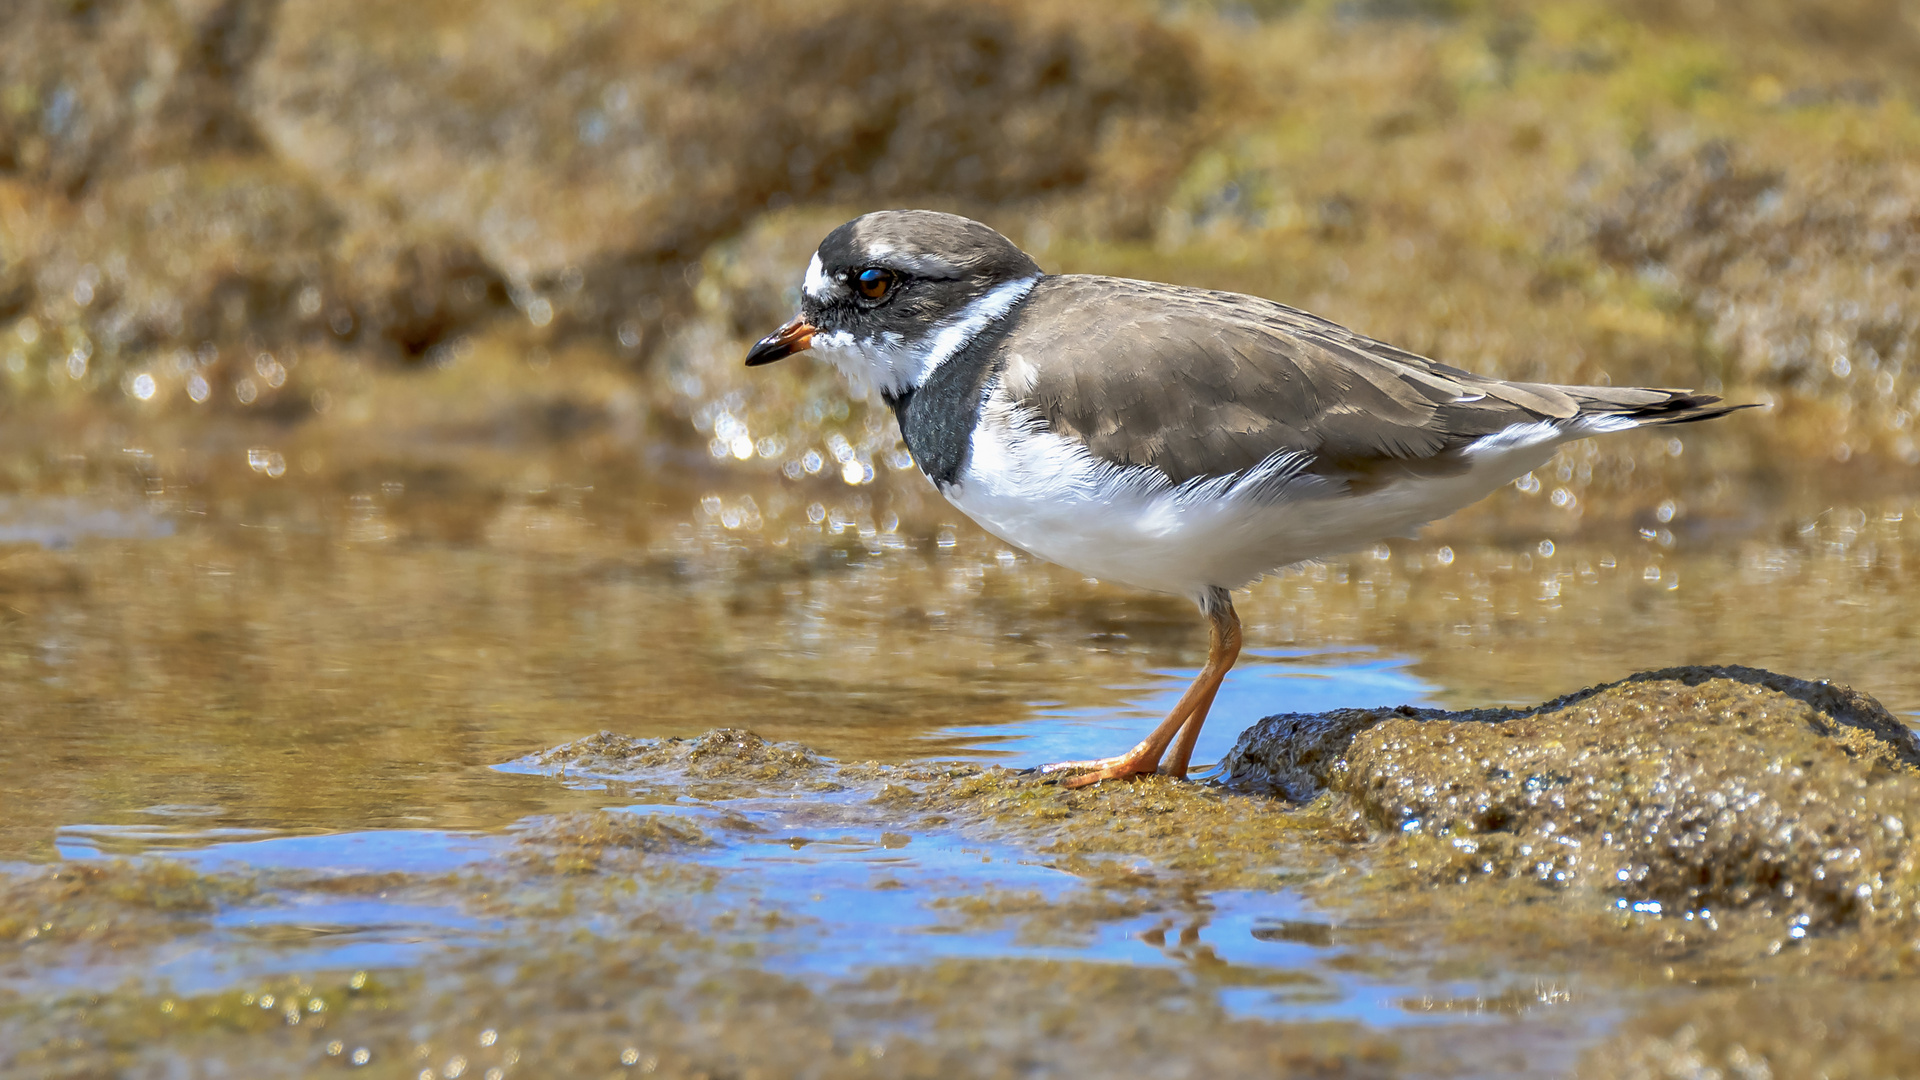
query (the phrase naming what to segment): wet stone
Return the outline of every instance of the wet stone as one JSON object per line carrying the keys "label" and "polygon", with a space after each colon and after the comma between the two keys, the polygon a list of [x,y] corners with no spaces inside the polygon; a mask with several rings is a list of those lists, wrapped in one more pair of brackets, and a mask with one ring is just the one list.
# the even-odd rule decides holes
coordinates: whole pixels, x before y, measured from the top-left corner
{"label": "wet stone", "polygon": [[652,740],[634,738],[607,731],[546,750],[522,760],[533,769],[558,771],[573,775],[616,776],[663,772],[700,780],[789,781],[812,779],[827,768],[812,751],[797,744],[768,742],[752,732],[738,729],[717,729],[693,738]]}
{"label": "wet stone", "polygon": [[[541,327],[549,320],[610,331],[637,315],[649,322],[685,306],[685,260],[769,206],[822,198],[853,202],[942,196],[992,204],[1061,189],[1090,189],[1144,206],[1167,190],[1194,140],[1192,119],[1207,85],[1184,37],[1118,11],[1098,20],[1050,20],[1022,9],[943,2],[900,6],[739,3],[687,7],[507,5],[493,33],[476,33],[466,10],[356,3],[348,17],[337,3],[278,4],[271,41],[250,70],[248,113],[271,152],[307,171],[343,202],[395,203],[407,218],[469,236],[487,262],[514,281],[515,301]],[[1155,146],[1157,167],[1117,166],[1136,141]]]}
{"label": "wet stone", "polygon": [[1306,800],[1327,789],[1376,830],[1396,837],[1421,877],[1440,882],[1486,877],[1601,890],[1620,907],[1650,913],[1743,910],[1784,917],[1794,939],[1823,927],[1908,924],[1920,917],[1920,875],[1909,835],[1920,814],[1920,740],[1871,698],[1849,689],[1742,667],[1687,667],[1644,673],[1522,710],[1345,710],[1320,716],[1271,716],[1245,732],[1225,762],[1226,783]]}
{"label": "wet stone", "polygon": [[594,848],[609,847],[658,852],[713,846],[712,842],[697,824],[662,814],[617,813],[597,811],[557,815],[543,820],[538,827],[520,837],[523,844],[561,848]]}
{"label": "wet stone", "polygon": [[1630,1020],[1619,1033],[1586,1054],[1578,1074],[1598,1080],[1703,1076],[1747,1077],[1908,1076],[1920,1054],[1920,1001],[1910,992],[1890,991],[1887,985],[1825,981],[1797,981],[1790,987],[1762,986],[1749,990],[1720,990],[1678,1008],[1663,1009]]}

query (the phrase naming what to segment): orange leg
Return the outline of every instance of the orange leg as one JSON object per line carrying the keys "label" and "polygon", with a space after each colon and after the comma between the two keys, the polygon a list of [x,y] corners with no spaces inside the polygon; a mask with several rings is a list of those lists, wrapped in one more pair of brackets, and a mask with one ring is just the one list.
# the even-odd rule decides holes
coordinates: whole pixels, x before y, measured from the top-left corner
{"label": "orange leg", "polygon": [[1159,771],[1162,757],[1179,736],[1165,773],[1184,779],[1192,749],[1223,679],[1236,660],[1242,643],[1240,623],[1225,589],[1212,588],[1202,598],[1202,609],[1211,623],[1209,658],[1205,666],[1167,717],[1148,736],[1123,756],[1092,761],[1057,763],[1041,767],[1044,773],[1078,768],[1094,770],[1064,781],[1066,787],[1081,787],[1105,780],[1152,774]]}

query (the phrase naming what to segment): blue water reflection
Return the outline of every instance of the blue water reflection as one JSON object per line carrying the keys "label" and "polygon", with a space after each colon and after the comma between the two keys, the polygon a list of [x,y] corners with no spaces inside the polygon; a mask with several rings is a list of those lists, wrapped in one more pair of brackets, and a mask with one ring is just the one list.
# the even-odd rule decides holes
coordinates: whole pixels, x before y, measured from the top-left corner
{"label": "blue water reflection", "polygon": [[[1337,708],[1431,704],[1437,689],[1410,673],[1412,659],[1362,647],[1342,649],[1247,649],[1222,686],[1192,758],[1196,764],[1218,761],[1231,747],[1241,731],[1267,715],[1289,712],[1320,712]],[[1008,724],[949,727],[930,732],[928,738],[942,741],[943,750],[957,742],[962,749],[954,756],[972,757],[1017,768],[1055,761],[1104,756],[1126,750],[1172,709],[1199,669],[1151,670],[1149,681],[1116,689],[1123,703],[1109,709],[1038,707],[1027,720]]]}
{"label": "blue water reflection", "polygon": [[[233,842],[230,833],[254,830],[168,830],[143,828],[136,834],[148,840],[148,851],[189,863],[202,872],[296,870],[348,874],[388,873],[431,874],[453,872],[499,853],[501,842],[481,834],[427,830],[386,830],[291,836]],[[55,844],[64,859],[86,859],[128,854],[123,843],[134,830],[108,826],[71,826],[59,830]]]}
{"label": "blue water reflection", "polygon": [[[912,828],[867,803],[871,793],[848,789],[796,801],[773,798],[608,807],[619,813],[686,815],[722,843],[674,855],[720,873],[697,904],[704,919],[718,909],[782,915],[750,933],[758,964],[795,977],[833,983],[875,967],[956,958],[1057,959],[1177,970],[1235,1014],[1297,1020],[1345,1020],[1385,1026],[1469,1020],[1457,1007],[1426,1012],[1409,1001],[1471,1001],[1510,992],[1502,978],[1444,980],[1357,973],[1335,926],[1287,891],[1204,893],[1130,914],[1040,853],[975,837],[956,827]],[[514,917],[477,915],[455,891],[421,887],[444,875],[490,877],[532,818],[500,834],[434,830],[374,830],[320,835],[291,835],[197,824],[219,809],[168,806],[148,810],[162,821],[132,825],[73,825],[59,831],[56,848],[69,861],[156,854],[206,871],[257,875],[265,891],[248,902],[223,903],[202,931],[130,968],[123,960],[38,974],[71,985],[113,985],[123,978],[152,978],[189,992],[292,971],[415,968],[450,950],[501,946],[516,936]],[[1371,650],[1249,650],[1221,692],[1195,760],[1216,760],[1246,725],[1271,713],[1427,702],[1434,689],[1408,673],[1409,660]],[[1008,725],[949,728],[927,736],[972,757],[1017,766],[1123,748],[1172,706],[1195,672],[1163,669],[1114,694],[1120,705],[1109,710],[1036,706],[1027,719]],[[395,875],[394,889],[346,895],[328,882],[362,875]],[[1006,918],[971,916],[953,898],[1012,897]],[[688,898],[640,886],[634,907],[667,910]],[[582,790],[605,791],[602,778],[563,775],[553,780]]]}

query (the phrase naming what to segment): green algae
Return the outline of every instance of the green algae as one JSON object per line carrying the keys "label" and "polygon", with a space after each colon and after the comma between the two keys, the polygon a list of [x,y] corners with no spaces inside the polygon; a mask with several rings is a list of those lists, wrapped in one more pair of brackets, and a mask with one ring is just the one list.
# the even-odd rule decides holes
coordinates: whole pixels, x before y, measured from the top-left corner
{"label": "green algae", "polygon": [[1245,783],[1263,783],[1277,771],[1283,784],[1315,769],[1377,829],[1399,832],[1408,857],[1436,881],[1488,876],[1530,879],[1547,888],[1583,889],[1620,897],[1621,903],[1687,912],[1753,908],[1784,918],[1796,940],[1812,930],[1863,923],[1900,925],[1914,920],[1916,875],[1906,823],[1920,810],[1920,741],[1875,701],[1848,689],[1741,668],[1686,668],[1645,674],[1550,702],[1535,710],[1351,712],[1332,718],[1272,718],[1245,734],[1226,768]]}
{"label": "green algae", "polygon": [[[1030,941],[1070,941],[1100,922],[1154,912],[1193,913],[1196,899],[1217,888],[1292,888],[1316,899],[1336,920],[1282,936],[1339,949],[1331,967],[1385,977],[1419,971],[1489,974],[1515,967],[1567,973],[1554,958],[1579,957],[1580,978],[1684,986],[1750,979],[1912,978],[1914,953],[1904,829],[1889,825],[1910,796],[1914,737],[1864,694],[1749,669],[1701,668],[1656,672],[1570,695],[1535,709],[1454,714],[1412,709],[1284,718],[1299,750],[1319,735],[1314,754],[1293,754],[1332,789],[1303,804],[1159,779],[1068,792],[1039,777],[990,768],[843,766],[841,780],[880,788],[869,804],[1020,843],[1087,881],[1087,891],[1053,901],[1028,892],[989,892],[933,901],[976,925],[1012,925]],[[1854,1049],[1759,1052],[1736,1018],[1673,1035],[1677,1025],[1648,1024],[1633,1054],[1667,1054],[1673,1039],[1705,1039],[1736,1060],[1844,1060]],[[1549,1001],[1537,987],[1496,996],[1408,1003],[1424,1011],[1519,1012]],[[1246,783],[1250,758],[1274,759],[1272,720],[1249,732],[1226,771]],[[1895,1022],[1846,1020],[1892,1034]]]}
{"label": "green algae", "polygon": [[[32,918],[54,923],[212,913],[270,891],[322,890],[442,903],[512,923],[516,946],[467,949],[414,974],[323,973],[204,995],[129,989],[83,999],[0,1006],[0,1030],[15,1034],[12,1064],[55,1076],[248,1059],[267,1041],[287,1074],[362,1052],[382,1067],[587,1073],[647,1067],[663,1075],[1000,1076],[1063,1068],[1124,1049],[1107,1071],[1150,1076],[1117,1062],[1175,1060],[1232,1073],[1315,1076],[1482,1075],[1556,1057],[1546,1044],[1491,1048],[1464,1028],[1374,1030],[1349,1023],[1302,1024],[1247,1018],[1222,1009],[1218,995],[1236,989],[1313,1000],[1338,972],[1380,981],[1475,980],[1490,988],[1471,997],[1431,993],[1399,1001],[1410,1014],[1520,1017],[1548,1032],[1583,999],[1661,1001],[1584,1059],[1583,1075],[1669,1075],[1680,1061],[1768,1063],[1778,1077],[1832,1064],[1893,1061],[1908,1048],[1897,1016],[1867,1012],[1862,977],[1898,986],[1914,976],[1898,836],[1871,827],[1910,783],[1913,739],[1866,696],[1746,668],[1654,672],[1522,710],[1394,710],[1274,719],[1250,731],[1225,774],[1245,786],[1262,739],[1345,730],[1335,744],[1287,760],[1329,788],[1302,802],[1211,784],[1153,778],[1068,791],[1050,777],[963,763],[844,763],[732,728],[689,739],[639,740],[604,732],[528,758],[556,776],[692,794],[709,818],[650,808],[553,815],[528,822],[501,856],[455,875],[200,875],[163,863],[117,863],[16,886],[46,894]],[[920,885],[935,934],[1007,930],[1026,947],[1075,948],[1116,924],[1131,925],[1172,967],[1007,958],[876,966],[828,981],[798,981],[764,967],[786,934],[809,934],[819,919],[786,900],[713,903],[723,871],[700,865],[701,854],[779,836],[744,812],[771,809],[818,832],[857,830],[882,850],[908,849],[934,833],[1009,847],[1081,881],[1067,893]],[[1322,918],[1280,921],[1255,936],[1323,952],[1317,973],[1225,961],[1201,935],[1221,890],[1289,892],[1313,899]],[[1792,824],[1852,853],[1803,852],[1776,801],[1717,799],[1712,777],[1800,791]],[[1586,845],[1659,791],[1671,800],[1639,847]],[[1818,1002],[1785,1006],[1767,984],[1790,977],[1836,988]],[[1548,836],[1579,840],[1580,861],[1556,852],[1557,881],[1523,847]],[[1772,892],[1738,898],[1732,870],[1766,865]],[[1717,805],[1715,827],[1702,834],[1684,799]],[[1606,874],[1622,859],[1647,868],[1628,883]],[[51,935],[40,948],[76,948],[90,939]],[[1774,837],[1759,855],[1726,837]],[[1798,1027],[1764,1031],[1782,1007]],[[1636,909],[1610,902],[1624,888],[1642,898]],[[1675,893],[1686,872],[1722,867]],[[1604,784],[1607,798],[1577,798],[1586,783]],[[1663,844],[1661,827],[1692,842]]]}
{"label": "green algae", "polygon": [[17,956],[28,947],[41,951],[54,944],[109,949],[204,931],[207,918],[222,908],[263,898],[256,882],[226,875],[207,875],[174,861],[146,859],[60,866],[33,873],[0,877],[0,950]]}
{"label": "green algae", "polygon": [[1070,945],[1085,942],[1101,924],[1126,920],[1159,909],[1159,899],[1135,890],[1092,889],[1055,899],[1034,891],[986,890],[959,896],[936,897],[926,905],[933,910],[951,913],[958,921],[953,930],[995,929],[1014,923],[1020,943],[1037,945],[1056,944]]}
{"label": "green algae", "polygon": [[1603,1080],[1631,1077],[1657,1078],[1711,1075],[1710,1070],[1727,1077],[1897,1077],[1908,1073],[1920,1056],[1912,987],[1899,984],[1849,983],[1811,979],[1788,986],[1765,986],[1747,990],[1719,990],[1629,1021],[1622,1032],[1588,1053],[1577,1075]]}
{"label": "green algae", "polygon": [[[1228,1074],[1318,1077],[1394,1076],[1405,1051],[1386,1038],[1344,1024],[1282,1024],[1233,1018],[1210,1006],[1208,993],[1170,972],[1135,972],[1105,964],[948,962],[925,968],[887,968],[818,991],[747,967],[708,970],[688,981],[669,958],[630,942],[598,939],[585,943],[537,942],[550,952],[546,959],[516,958],[510,980],[490,977],[504,958],[491,955],[428,980],[407,976],[353,986],[354,975],[277,981],[251,991],[204,995],[128,995],[56,1008],[63,1023],[60,1039],[22,1048],[14,1063],[48,1076],[82,1076],[102,1068],[143,1072],[194,1062],[201,1068],[247,1065],[255,1075],[298,1075],[304,1070],[365,1064],[377,1075],[513,1072],[549,1075],[1003,1077],[1076,1068],[1122,1051],[1109,1068],[1118,1075],[1152,1075],[1156,1060],[1195,1060]],[[248,1046],[274,1045],[273,1059],[248,1061]],[[569,991],[566,987],[619,987],[621,992]]]}
{"label": "green algae", "polygon": [[[7,1065],[31,1075],[62,1078],[137,1072],[215,1060],[224,1047],[267,1044],[279,1051],[280,1061],[254,1063],[272,1070],[267,1075],[293,1076],[323,1059],[322,1032],[355,1007],[380,1007],[354,999],[369,996],[349,989],[349,977],[329,978],[330,987],[295,977],[272,981],[253,991],[232,990],[208,995],[156,994],[135,990],[42,1004],[34,1029],[12,1032]],[[22,1018],[0,1008],[0,1029]],[[290,1043],[301,1046],[298,1055],[289,1055]]]}
{"label": "green algae", "polygon": [[536,857],[549,860],[552,871],[563,873],[586,873],[599,869],[603,863],[629,854],[654,855],[688,849],[714,846],[714,841],[695,823],[660,814],[609,813],[602,811],[558,815],[543,820],[534,828],[521,833],[517,843],[534,850]]}
{"label": "green algae", "polygon": [[691,739],[637,740],[608,730],[534,755],[526,761],[531,767],[592,775],[652,774],[655,770],[695,780],[730,780],[765,784],[811,778],[826,768],[815,752],[794,744],[770,744],[751,732],[720,728]]}

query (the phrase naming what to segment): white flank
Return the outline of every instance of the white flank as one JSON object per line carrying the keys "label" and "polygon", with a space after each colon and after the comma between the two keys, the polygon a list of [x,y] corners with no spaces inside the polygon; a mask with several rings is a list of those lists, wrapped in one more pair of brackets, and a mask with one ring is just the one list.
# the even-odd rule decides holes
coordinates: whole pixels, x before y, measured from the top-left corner
{"label": "white flank", "polygon": [[1484,436],[1467,445],[1463,452],[1470,457],[1498,458],[1519,451],[1559,441],[1566,433],[1561,426],[1551,421],[1539,421],[1512,425],[1496,433]]}
{"label": "white flank", "polygon": [[1641,426],[1641,421],[1630,415],[1615,413],[1603,413],[1576,417],[1567,421],[1542,421],[1512,425],[1498,432],[1482,437],[1465,447],[1464,453],[1471,457],[1499,458],[1516,452],[1542,446],[1551,447],[1563,442],[1595,435],[1628,430]]}
{"label": "white flank", "polygon": [[1614,413],[1616,414],[1599,414],[1579,418],[1571,425],[1572,433],[1570,437],[1577,438],[1590,435],[1629,430],[1643,425],[1642,420],[1629,415]]}
{"label": "white flank", "polygon": [[1079,442],[1051,432],[1038,412],[1008,401],[996,387],[985,405],[967,465],[945,494],[955,506],[991,533],[1034,554],[1090,576],[1192,597],[1211,587],[1236,589],[1284,566],[1345,552],[1390,536],[1407,536],[1428,522],[1452,513],[1544,463],[1560,442],[1598,432],[1586,422],[1565,428],[1549,423],[1520,425],[1472,444],[1467,471],[1443,477],[1409,477],[1357,496],[1305,471],[1304,455],[1278,454],[1245,473],[1175,485],[1154,468],[1117,466],[1097,459]]}

